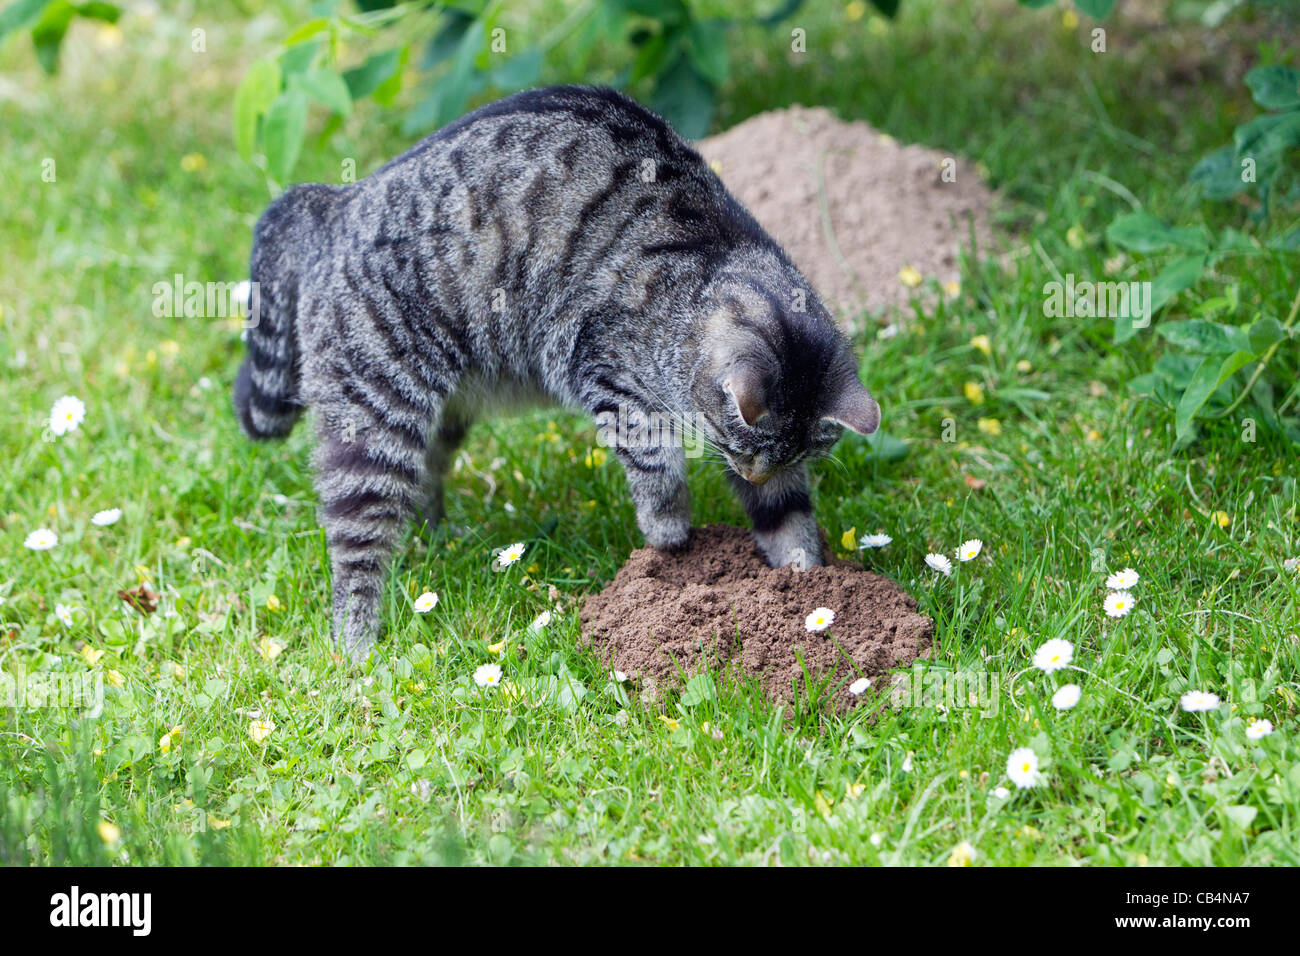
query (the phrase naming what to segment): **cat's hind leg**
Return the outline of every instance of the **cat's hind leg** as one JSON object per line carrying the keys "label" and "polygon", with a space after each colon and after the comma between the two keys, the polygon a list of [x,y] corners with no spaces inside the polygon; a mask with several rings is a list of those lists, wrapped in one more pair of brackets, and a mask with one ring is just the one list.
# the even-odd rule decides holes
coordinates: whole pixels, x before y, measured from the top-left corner
{"label": "cat's hind leg", "polygon": [[425,534],[432,533],[445,518],[444,489],[445,477],[472,424],[473,418],[472,410],[464,403],[454,397],[445,404],[439,422],[433,430],[426,453],[424,478],[417,520]]}
{"label": "cat's hind leg", "polygon": [[793,565],[801,569],[823,564],[821,537],[812,510],[808,473],[805,464],[776,471],[764,485],[754,485],[728,469],[728,477],[751,519],[754,538],[771,567]]}
{"label": "cat's hind leg", "polygon": [[[332,567],[334,640],[340,649],[356,660],[363,659],[380,633],[380,609],[389,566],[405,525],[418,508],[425,479],[425,463],[432,412],[426,416],[417,410],[382,408],[360,401],[318,410],[317,484]],[[356,394],[365,391],[362,386],[351,386]]]}

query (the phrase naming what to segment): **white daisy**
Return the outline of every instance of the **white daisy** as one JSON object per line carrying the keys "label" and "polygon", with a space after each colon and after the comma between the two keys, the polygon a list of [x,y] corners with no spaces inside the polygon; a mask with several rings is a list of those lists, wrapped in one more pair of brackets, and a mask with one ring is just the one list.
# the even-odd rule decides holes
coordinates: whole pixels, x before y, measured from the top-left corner
{"label": "white daisy", "polygon": [[978,539],[970,539],[959,546],[957,550],[957,556],[960,561],[967,562],[972,560],[980,554],[984,543]]}
{"label": "white daisy", "polygon": [[49,550],[58,544],[58,537],[56,533],[48,529],[41,528],[29,533],[24,542],[25,547],[39,551]]}
{"label": "white daisy", "polygon": [[1004,800],[1010,797],[1010,791],[1005,786],[998,786],[992,791],[992,795],[998,799]]}
{"label": "white daisy", "polygon": [[932,569],[946,576],[951,575],[952,571],[952,562],[944,555],[936,553],[928,553],[925,558],[925,563]]}
{"label": "white daisy", "polygon": [[501,566],[508,566],[513,564],[520,560],[525,552],[526,546],[524,543],[515,543],[504,549],[498,555],[498,560]]}
{"label": "white daisy", "polygon": [[1294,573],[1300,570],[1300,557],[1292,557],[1286,559],[1282,562],[1282,566],[1285,571]]}
{"label": "white daisy", "polygon": [[1069,666],[1073,657],[1073,646],[1069,641],[1058,638],[1054,638],[1047,641],[1036,650],[1033,660],[1033,666],[1049,674]]}
{"label": "white daisy", "polygon": [[871,680],[862,676],[850,684],[848,690],[855,696],[859,696],[867,690],[871,685]]}
{"label": "white daisy", "polygon": [[123,511],[119,508],[112,508],[96,512],[91,519],[92,524],[100,527],[113,525],[122,518]]}
{"label": "white daisy", "polygon": [[55,614],[57,618],[64,626],[70,627],[74,624],[73,615],[73,610],[70,606],[60,603],[55,606]]}
{"label": "white daisy", "polygon": [[481,687],[492,687],[500,684],[502,677],[502,670],[500,666],[495,664],[483,664],[476,669],[473,676],[476,684]]}
{"label": "white daisy", "polygon": [[81,400],[73,396],[63,396],[54,403],[49,418],[49,427],[51,432],[58,437],[76,430],[85,419],[85,405]]}
{"label": "white daisy", "polygon": [[1108,589],[1121,591],[1130,589],[1138,583],[1140,577],[1137,571],[1129,567],[1123,570],[1109,575],[1106,581],[1106,586]]}
{"label": "white daisy", "polygon": [[890,544],[893,540],[891,536],[882,533],[865,535],[860,539],[859,544],[860,549],[877,548],[882,548]]}
{"label": "white daisy", "polygon": [[870,844],[874,847],[879,847],[883,841],[883,834],[876,832],[869,837]]}
{"label": "white daisy", "polygon": [[913,771],[913,752],[909,751],[904,760],[901,768],[904,772],[909,773]]}
{"label": "white daisy", "polygon": [[529,625],[528,630],[536,632],[546,628],[551,623],[552,617],[552,613],[548,610],[540,613]]}
{"label": "white daisy", "polygon": [[1120,618],[1126,616],[1131,610],[1135,602],[1134,596],[1128,591],[1112,591],[1106,597],[1104,605],[1106,615],[1113,618]]}
{"label": "white daisy", "polygon": [[627,674],[618,670],[613,670],[611,673],[612,678],[619,684],[626,682],[628,678]]}
{"label": "white daisy", "polygon": [[810,632],[817,632],[826,630],[833,623],[835,616],[835,612],[829,608],[821,607],[816,609],[808,615],[805,621],[805,627]]}
{"label": "white daisy", "polygon": [[1039,769],[1039,764],[1037,756],[1031,748],[1018,748],[1009,755],[1007,762],[1007,774],[1015,785],[1021,789],[1037,787],[1045,781]]}
{"label": "white daisy", "polygon": [[1220,698],[1212,693],[1197,690],[1193,690],[1181,695],[1180,704],[1183,710],[1187,712],[1201,712],[1213,710],[1219,706]]}
{"label": "white daisy", "polygon": [[1058,710],[1069,710],[1076,706],[1081,698],[1081,687],[1076,684],[1066,684],[1059,688],[1051,698],[1052,705]]}
{"label": "white daisy", "polygon": [[1254,721],[1246,728],[1246,737],[1251,740],[1258,740],[1273,733],[1275,727],[1269,719],[1260,719]]}
{"label": "white daisy", "polygon": [[438,594],[434,592],[424,592],[414,600],[413,606],[415,611],[422,614],[431,611],[437,604],[439,600]]}

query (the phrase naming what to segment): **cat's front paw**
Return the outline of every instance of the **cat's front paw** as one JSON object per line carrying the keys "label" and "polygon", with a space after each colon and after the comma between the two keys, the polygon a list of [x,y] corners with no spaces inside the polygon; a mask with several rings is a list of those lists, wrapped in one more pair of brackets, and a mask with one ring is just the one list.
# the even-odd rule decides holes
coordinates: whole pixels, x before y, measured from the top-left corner
{"label": "cat's front paw", "polygon": [[673,552],[681,550],[687,543],[689,536],[689,519],[674,517],[672,518],[657,518],[643,523],[643,532],[648,546],[664,551]]}
{"label": "cat's front paw", "polygon": [[810,515],[792,514],[778,529],[766,532],[755,532],[755,539],[770,566],[776,568],[790,566],[803,570],[824,564],[820,535],[815,522]]}

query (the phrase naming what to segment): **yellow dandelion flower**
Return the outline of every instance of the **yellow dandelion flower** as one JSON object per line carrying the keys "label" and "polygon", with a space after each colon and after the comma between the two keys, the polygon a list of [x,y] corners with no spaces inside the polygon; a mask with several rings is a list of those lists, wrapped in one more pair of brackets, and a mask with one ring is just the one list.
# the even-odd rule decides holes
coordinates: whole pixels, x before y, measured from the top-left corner
{"label": "yellow dandelion flower", "polygon": [[1032,364],[1029,360],[1023,359],[1016,363],[1016,370],[1023,374],[1031,372],[1033,368]]}
{"label": "yellow dandelion flower", "polygon": [[951,852],[946,864],[951,867],[966,867],[972,865],[978,854],[974,847],[967,841],[961,841]]}
{"label": "yellow dandelion flower", "polygon": [[976,405],[983,404],[985,400],[985,393],[983,388],[979,383],[972,381],[967,381],[963,387],[963,392],[967,400]]}
{"label": "yellow dandelion flower", "polygon": [[604,448],[597,447],[589,450],[584,459],[586,467],[591,468],[601,467],[607,462],[607,454]]}
{"label": "yellow dandelion flower", "polygon": [[1226,528],[1231,524],[1232,518],[1227,512],[1221,510],[1213,512],[1212,519],[1220,528]]}
{"label": "yellow dandelion flower", "polygon": [[853,0],[845,6],[844,11],[846,19],[851,22],[859,21],[866,13],[866,4],[861,0]]}
{"label": "yellow dandelion flower", "polygon": [[1002,427],[999,419],[993,418],[978,418],[978,430],[983,433],[996,436],[1002,434]]}
{"label": "yellow dandelion flower", "polygon": [[282,609],[282,605],[278,597],[274,594],[270,594],[266,599],[265,604],[268,610],[276,613]]}
{"label": "yellow dandelion flower", "polygon": [[267,661],[273,660],[277,657],[286,649],[287,645],[283,642],[264,636],[258,643],[259,652],[262,658]]}
{"label": "yellow dandelion flower", "polygon": [[114,669],[105,672],[104,679],[112,686],[120,688],[124,686],[124,676],[118,671]]}
{"label": "yellow dandelion flower", "polygon": [[96,649],[89,645],[85,645],[81,650],[80,654],[89,666],[94,667],[104,655],[104,651]]}
{"label": "yellow dandelion flower", "polygon": [[944,289],[948,296],[955,298],[961,293],[961,285],[959,281],[951,280],[944,284]]}
{"label": "yellow dandelion flower", "polygon": [[190,153],[182,157],[181,162],[182,169],[186,172],[192,173],[199,172],[206,168],[207,164],[206,157],[200,153]]}
{"label": "yellow dandelion flower", "polygon": [[174,744],[182,738],[183,734],[183,727],[180,725],[175,726],[161,737],[158,742],[158,748],[161,752],[166,753],[170,752]]}
{"label": "yellow dandelion flower", "polygon": [[680,721],[674,718],[662,714],[657,717],[671,731],[675,731],[681,728]]}
{"label": "yellow dandelion flower", "polygon": [[973,337],[970,341],[969,345],[986,355],[991,355],[991,341],[989,336],[985,334],[981,334]]}
{"label": "yellow dandelion flower", "polygon": [[898,275],[899,280],[906,286],[910,288],[914,288],[920,285],[923,280],[922,274],[912,266],[908,265],[901,269]]}
{"label": "yellow dandelion flower", "polygon": [[1063,28],[1069,32],[1077,28],[1079,24],[1079,18],[1076,12],[1072,9],[1067,8],[1063,11],[1061,20]]}
{"label": "yellow dandelion flower", "polygon": [[111,845],[118,843],[120,841],[121,833],[120,828],[111,822],[106,820],[101,820],[97,825],[97,832],[102,841],[106,844]]}

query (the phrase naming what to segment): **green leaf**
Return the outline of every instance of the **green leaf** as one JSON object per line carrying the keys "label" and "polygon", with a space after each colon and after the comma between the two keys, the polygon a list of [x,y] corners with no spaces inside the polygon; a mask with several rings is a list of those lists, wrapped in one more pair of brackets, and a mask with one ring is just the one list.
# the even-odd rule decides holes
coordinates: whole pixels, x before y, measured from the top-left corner
{"label": "green leaf", "polygon": [[707,673],[700,673],[691,678],[687,683],[680,700],[682,706],[688,708],[696,706],[716,699],[716,689],[711,676]]}
{"label": "green leaf", "polygon": [[1200,278],[1207,262],[1207,256],[1190,256],[1174,260],[1169,264],[1152,280],[1150,310],[1150,314],[1154,315],[1178,293],[1190,287]]}
{"label": "green leaf", "polygon": [[1113,243],[1129,250],[1144,253],[1151,253],[1179,247],[1190,251],[1204,251],[1208,249],[1208,242],[1203,232],[1197,229],[1184,227],[1173,228],[1154,216],[1144,212],[1136,212],[1118,216],[1107,229],[1107,237]]}
{"label": "green leaf", "polygon": [[0,39],[4,38],[7,34],[25,27],[37,20],[51,0],[15,0],[0,12]]}
{"label": "green leaf", "polygon": [[32,37],[38,62],[47,75],[57,71],[58,56],[62,41],[70,24],[76,13],[75,7],[66,0],[55,0],[45,8],[40,19],[32,29]]}
{"label": "green leaf", "polygon": [[[634,84],[647,77],[659,76],[669,55],[669,36],[666,30],[646,36],[645,40],[639,47],[632,65],[629,83]],[[675,43],[677,37],[673,37]]]}
{"label": "green leaf", "polygon": [[279,60],[282,73],[286,77],[303,73],[313,66],[323,47],[322,39],[314,39],[297,44],[286,49],[281,55]]}
{"label": "green leaf", "polygon": [[284,47],[292,47],[309,39],[328,29],[330,21],[326,18],[318,18],[318,19],[310,21],[294,30],[284,41]]}
{"label": "green leaf", "polygon": [[695,68],[716,87],[726,83],[729,76],[729,60],[726,25],[722,21],[712,20],[708,21],[696,21],[688,28],[686,37],[688,54]]}
{"label": "green leaf", "polygon": [[892,19],[896,14],[900,4],[899,0],[872,0],[872,3],[878,11],[886,17]]}
{"label": "green leaf", "polygon": [[1250,350],[1251,346],[1243,328],[1202,320],[1162,322],[1155,330],[1172,345],[1190,352],[1205,355],[1229,354],[1236,351]]}
{"label": "green leaf", "polygon": [[267,157],[269,172],[276,182],[282,185],[287,183],[300,155],[305,135],[308,101],[305,93],[295,88],[290,88],[281,93],[270,106],[265,115],[262,128],[264,149]]}
{"label": "green leaf", "polygon": [[1286,110],[1300,107],[1300,70],[1284,66],[1275,65],[1256,67],[1246,74],[1245,81],[1255,100],[1261,107],[1271,110]]}
{"label": "green leaf", "polygon": [[251,159],[255,145],[258,119],[264,114],[279,93],[281,78],[278,64],[272,59],[255,60],[245,74],[235,94],[233,112],[234,139],[239,154],[246,160]]}
{"label": "green leaf", "polygon": [[1300,110],[1287,112],[1265,114],[1237,128],[1234,132],[1234,142],[1239,158],[1253,157],[1261,167],[1275,161],[1287,150],[1300,144]]}
{"label": "green leaf", "polygon": [[683,57],[679,57],[675,63],[660,76],[658,84],[650,102],[651,108],[666,118],[685,139],[699,139],[707,134],[713,115],[715,100],[714,87]]}
{"label": "green leaf", "polygon": [[352,108],[352,99],[345,81],[341,76],[329,70],[317,67],[295,78],[294,82],[313,99],[340,116],[350,115]]}
{"label": "green leaf", "polygon": [[1229,144],[1203,157],[1193,168],[1188,178],[1189,184],[1197,186],[1207,198],[1214,200],[1225,200],[1247,189],[1249,184],[1243,180],[1241,164],[1238,160],[1235,147]]}
{"label": "green leaf", "polygon": [[1081,11],[1095,19],[1103,19],[1110,14],[1115,4],[1115,0],[1075,0],[1075,6]]}
{"label": "green leaf", "polygon": [[1230,805],[1223,808],[1224,815],[1235,825],[1244,831],[1250,827],[1258,812],[1257,808],[1247,805]]}
{"label": "green leaf", "polygon": [[1254,354],[1247,352],[1237,352],[1221,360],[1216,356],[1207,356],[1198,367],[1179,402],[1175,412],[1175,422],[1177,439],[1180,443],[1190,436],[1193,420],[1210,397],[1235,372],[1254,359]]}
{"label": "green leaf", "polygon": [[540,49],[534,48],[514,56],[492,72],[492,85],[502,90],[513,91],[530,87],[536,84],[540,76],[543,63],[543,55]]}
{"label": "green leaf", "polygon": [[1253,323],[1246,331],[1249,348],[1257,354],[1261,355],[1278,342],[1288,337],[1288,330],[1278,319],[1272,316],[1266,316]]}
{"label": "green leaf", "polygon": [[871,450],[864,456],[863,461],[876,461],[885,462],[903,460],[909,453],[910,449],[906,442],[880,429],[865,438]]}
{"label": "green leaf", "polygon": [[440,28],[430,41],[425,50],[422,65],[425,69],[438,65],[455,54],[470,27],[478,21],[473,15],[457,8],[449,8],[444,13],[440,23]]}
{"label": "green leaf", "polygon": [[377,53],[369,57],[361,66],[345,71],[343,75],[349,94],[354,101],[368,96],[374,92],[399,69],[406,48],[396,48]]}

